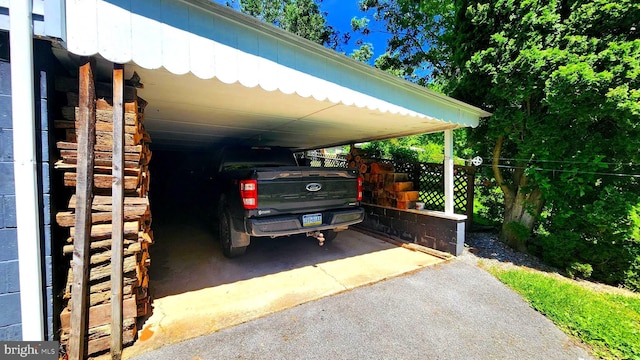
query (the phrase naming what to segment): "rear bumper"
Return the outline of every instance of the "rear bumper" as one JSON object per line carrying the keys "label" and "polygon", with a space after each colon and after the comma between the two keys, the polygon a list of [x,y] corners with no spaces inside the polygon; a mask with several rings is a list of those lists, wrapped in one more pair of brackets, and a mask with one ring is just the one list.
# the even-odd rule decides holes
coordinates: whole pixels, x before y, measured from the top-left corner
{"label": "rear bumper", "polygon": [[322,211],[322,224],[311,226],[303,226],[302,216],[305,214],[276,216],[265,218],[253,218],[245,220],[245,230],[252,236],[280,236],[298,234],[314,231],[336,229],[334,228],[343,227],[356,224],[362,222],[364,218],[364,209],[359,207],[353,209]]}

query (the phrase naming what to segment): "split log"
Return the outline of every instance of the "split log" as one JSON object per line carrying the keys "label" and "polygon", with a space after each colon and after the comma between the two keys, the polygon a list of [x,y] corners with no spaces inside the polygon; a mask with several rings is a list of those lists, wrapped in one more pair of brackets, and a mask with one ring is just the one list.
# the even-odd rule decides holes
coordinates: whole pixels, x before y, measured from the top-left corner
{"label": "split log", "polygon": [[[139,113],[143,112],[145,107],[147,106],[148,102],[138,96],[137,98],[130,101],[124,103],[124,109],[125,113]],[[108,110],[112,111],[113,108],[111,103],[104,98],[100,98],[96,100],[96,110]],[[73,107],[78,105],[78,94],[74,92],[66,92],[67,100],[67,104]],[[108,99],[111,99],[110,95]]]}
{"label": "split log", "polygon": [[[108,160],[110,164],[113,159],[113,152],[94,151],[94,159]],[[77,150],[60,150],[60,156],[64,159],[77,159]],[[142,153],[124,153],[124,161],[132,161],[139,162],[142,157]],[[72,162],[75,163],[75,161]]]}
{"label": "split log", "polygon": [[[54,120],[54,127],[60,129],[78,129],[78,122],[71,120]],[[111,123],[103,122],[96,122],[96,131],[111,132],[113,131],[113,126]],[[126,134],[137,134],[141,132],[139,126],[135,125],[127,125],[124,129]]]}
{"label": "split log", "polygon": [[153,242],[153,231],[149,230],[142,232],[139,233],[139,237],[138,238],[140,242],[144,242],[150,244],[154,243]]}
{"label": "split log", "polygon": [[380,174],[393,173],[394,169],[393,165],[384,163],[375,162],[370,165],[371,173],[376,174]]}
{"label": "split log", "polygon": [[[112,174],[112,165],[111,160],[94,160],[94,173],[103,174]],[[75,164],[76,159],[64,159],[57,161],[54,165],[55,169],[67,171],[75,172],[77,167],[76,162]],[[125,166],[124,171],[125,176],[140,176],[142,170],[141,170],[138,162],[133,162],[129,161],[124,163]]]}
{"label": "split log", "polygon": [[[112,181],[112,176],[105,174],[94,174],[94,188],[103,189],[111,189]],[[139,184],[140,177],[136,176],[124,176],[124,186],[125,190],[130,190],[132,191],[137,189]],[[76,184],[76,173],[70,172],[66,172],[64,175],[64,186],[74,187]]]}
{"label": "split log", "polygon": [[[102,131],[96,131],[96,144],[103,146],[113,146],[113,138],[111,133]],[[131,146],[138,145],[143,138],[145,134],[125,134],[124,138],[124,142],[125,146]],[[66,129],[66,141],[71,142],[77,142],[77,135],[75,129]]]}
{"label": "split log", "polygon": [[411,209],[415,209],[416,203],[416,201],[405,201],[395,200],[392,206],[398,209],[405,210]]}
{"label": "split log", "polygon": [[396,192],[401,191],[409,191],[413,190],[413,182],[394,182],[392,186],[392,191]]}
{"label": "split log", "polygon": [[[90,306],[94,306],[100,304],[110,301],[111,286],[111,282],[108,278],[101,281],[90,284],[90,289],[89,300]],[[124,275],[123,295],[129,296],[134,293],[136,288],[140,286],[134,272],[122,274]],[[72,287],[69,279],[65,288],[65,292],[63,295],[63,299],[69,300],[71,297],[71,293]],[[69,272],[68,279],[72,278],[71,272]],[[71,302],[69,301],[66,306],[70,308]]]}
{"label": "split log", "polygon": [[[77,143],[72,142],[58,141],[56,145],[58,149],[71,150],[77,150]],[[127,153],[138,153],[138,154],[142,153],[145,148],[145,145],[136,145],[134,146],[125,146],[124,150],[126,154]],[[94,145],[94,151],[111,152],[113,147],[108,146],[100,145]],[[148,147],[147,148],[148,151]]]}
{"label": "split log", "polygon": [[[143,114],[144,110],[148,104],[148,102],[142,98],[137,95],[135,100],[124,103],[124,109],[125,113],[132,113]],[[105,110],[112,111],[113,107],[111,103],[109,103],[105,98],[101,98],[96,100],[96,110]]]}
{"label": "split log", "polygon": [[[142,205],[149,206],[149,198],[126,197],[124,200],[124,204],[125,206],[129,205],[134,206]],[[93,206],[100,205],[107,205],[112,206],[112,196],[94,196],[93,201]],[[69,209],[75,209],[76,205],[76,196],[72,195],[68,204]],[[110,207],[109,210],[104,211],[111,211]],[[96,210],[94,207],[92,210]]]}
{"label": "split log", "polygon": [[[66,76],[55,76],[55,90],[57,91],[78,94],[79,84],[78,79]],[[113,86],[111,83],[101,82],[96,82],[95,85],[97,98],[112,98],[113,94]],[[125,102],[131,102],[137,100],[137,89],[132,86],[124,86],[124,98]]]}
{"label": "split log", "polygon": [[405,182],[409,181],[408,174],[404,173],[387,173],[383,175],[383,181],[385,185],[390,184],[392,184],[398,182]]}
{"label": "split log", "polygon": [[394,198],[399,201],[417,201],[419,198],[419,192],[417,191],[400,191],[402,192],[397,192],[393,193]]}
{"label": "split log", "polygon": [[[99,326],[109,324],[111,317],[111,309],[110,304],[103,304],[90,307],[88,315],[89,319],[89,328],[93,328]],[[133,318],[137,316],[137,300],[135,297],[131,297],[123,301],[123,318]],[[65,308],[60,315],[61,326],[62,332],[68,332],[70,328],[70,318],[71,312],[69,308]]]}
{"label": "split log", "polygon": [[[88,336],[87,353],[90,355],[110,349],[110,325],[104,325],[93,328],[90,328]],[[123,343],[129,344],[134,341],[137,332],[136,323],[134,318],[133,318],[123,320]],[[61,334],[60,340],[66,343],[69,339],[69,333],[63,331]]]}
{"label": "split log", "polygon": [[[90,281],[94,281],[108,277],[110,277],[111,273],[111,264],[109,263],[107,264],[103,264],[96,266],[91,267],[90,272],[90,278],[89,276]],[[124,258],[123,265],[123,271],[124,273],[136,271],[136,256],[128,256]]]}
{"label": "split log", "polygon": [[[127,207],[124,211],[124,221],[127,222],[142,220],[148,209],[141,207]],[[57,224],[63,227],[73,227],[75,223],[75,213],[68,211],[64,212],[58,212],[56,215],[56,220]],[[92,212],[92,224],[98,224],[111,223],[112,219],[112,213],[107,211],[102,212]]]}
{"label": "split log", "polygon": [[[105,240],[91,241],[90,248],[91,251],[98,251],[102,249],[107,250],[111,249],[112,241],[110,238]],[[73,245],[63,245],[63,254],[68,255],[73,253],[74,247]],[[130,239],[125,239],[125,245],[129,247],[139,244],[136,246],[142,246],[138,241]],[[66,242],[72,242],[72,238],[68,238]],[[132,252],[135,252],[135,249],[132,249]]]}
{"label": "split log", "polygon": [[[113,122],[113,111],[111,110],[96,109],[96,123],[109,123]],[[76,121],[78,114],[78,107],[73,107],[67,106],[61,108],[62,115],[65,120]],[[140,123],[138,113],[133,113],[127,112],[124,116],[125,126],[135,126],[137,127]]]}
{"label": "split log", "polygon": [[[131,204],[129,205],[125,204],[125,209],[128,209],[125,211],[130,211],[136,213],[148,213],[149,211],[149,206],[147,205],[141,205]],[[95,204],[92,206],[92,210],[95,211],[106,212],[111,211],[111,205],[109,204],[107,205]],[[136,197],[134,198],[136,199],[141,198],[139,199],[143,199],[145,198]],[[129,198],[133,198],[135,197],[127,197],[125,199]]]}
{"label": "split log", "polygon": [[[101,264],[105,262],[111,261],[112,255],[111,249],[99,253],[95,253],[90,256],[90,265],[96,265]],[[123,251],[124,256],[129,256],[136,255],[142,252],[138,245],[138,251],[131,251],[131,246],[126,246]],[[148,254],[147,257],[148,259]]]}
{"label": "split log", "polygon": [[[98,224],[91,227],[91,239],[93,240],[108,239],[112,234],[112,228],[111,224]],[[124,223],[124,235],[126,238],[133,239],[137,238],[140,230],[140,221],[131,221]],[[70,227],[70,240],[75,236],[75,227]]]}

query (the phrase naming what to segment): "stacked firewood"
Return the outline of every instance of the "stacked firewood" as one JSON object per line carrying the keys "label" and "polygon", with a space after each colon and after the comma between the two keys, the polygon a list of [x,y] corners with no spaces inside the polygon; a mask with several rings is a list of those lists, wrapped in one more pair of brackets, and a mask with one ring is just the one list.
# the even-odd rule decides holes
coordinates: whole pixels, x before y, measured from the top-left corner
{"label": "stacked firewood", "polygon": [[[151,229],[151,216],[147,194],[149,190],[149,175],[148,166],[151,156],[148,144],[150,139],[143,125],[143,116],[146,103],[129,88],[125,97],[124,186],[125,193],[123,214],[124,218],[123,301],[123,340],[125,344],[132,343],[137,333],[136,318],[146,315],[150,308],[148,292],[149,245],[154,241]],[[92,207],[92,218],[90,254],[88,313],[89,328],[88,335],[88,354],[94,354],[110,349],[111,287],[112,200],[111,195],[112,180],[113,114],[110,98],[104,97],[96,100],[96,143],[94,149],[94,195]],[[76,137],[77,93],[67,93],[69,106],[62,108],[62,120],[55,121],[55,127],[60,134],[61,140],[56,143],[60,152],[60,159],[55,166],[64,172],[64,185],[75,189],[76,183],[77,145]],[[62,252],[70,258],[73,251],[76,199],[74,194],[68,202],[68,210],[59,212],[55,218],[60,226],[70,228],[70,235]],[[68,341],[70,331],[71,301],[73,274],[70,267],[62,298],[66,303],[60,315],[61,327],[60,339],[63,345]]]}
{"label": "stacked firewood", "polygon": [[419,192],[413,190],[414,184],[409,179],[408,174],[404,173],[396,173],[393,165],[388,163],[371,160],[366,158],[360,149],[353,147],[347,157],[349,168],[357,168],[363,179],[363,202],[373,204],[401,209],[415,209],[419,196]]}

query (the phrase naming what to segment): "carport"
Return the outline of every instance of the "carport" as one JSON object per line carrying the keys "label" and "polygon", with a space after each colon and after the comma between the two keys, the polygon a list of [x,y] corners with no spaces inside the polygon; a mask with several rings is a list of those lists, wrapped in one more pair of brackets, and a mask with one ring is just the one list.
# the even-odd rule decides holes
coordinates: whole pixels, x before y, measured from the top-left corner
{"label": "carport", "polygon": [[[68,68],[77,72],[81,57],[92,57],[96,60],[98,78],[109,81],[115,65],[124,64],[124,76],[148,104],[145,110],[144,125],[152,140],[152,150],[161,156],[153,158],[166,173],[197,157],[212,145],[230,143],[285,146],[299,151],[423,133],[445,132],[445,212],[421,214],[447,223],[447,240],[461,250],[464,239],[464,217],[453,214],[453,129],[477,126],[480,118],[489,114],[477,108],[400,79],[222,6],[205,0],[166,0],[160,1],[89,0],[66,2],[66,39],[54,45],[54,54]],[[429,260],[418,259],[415,266],[424,266]],[[354,254],[346,257],[358,257],[372,254]],[[153,210],[154,188],[150,193]],[[176,214],[186,208],[175,208]],[[315,265],[303,264],[302,269]]]}
{"label": "carport", "polygon": [[223,6],[203,0],[165,1],[139,1],[99,0],[67,3],[67,47],[56,52],[59,58],[71,64],[77,56],[95,56],[102,73],[108,78],[113,64],[125,64],[125,80],[135,75],[143,85],[137,93],[149,103],[145,112],[145,126],[153,142],[153,150],[176,150],[195,152],[223,143],[285,146],[299,151],[424,133],[443,132],[445,137],[444,184],[445,212],[420,213],[421,224],[432,227],[434,220],[442,232],[422,235],[442,244],[441,249],[459,255],[464,241],[464,216],[454,215],[453,154],[453,129],[477,126],[480,118],[491,115],[478,108],[401,79]]}

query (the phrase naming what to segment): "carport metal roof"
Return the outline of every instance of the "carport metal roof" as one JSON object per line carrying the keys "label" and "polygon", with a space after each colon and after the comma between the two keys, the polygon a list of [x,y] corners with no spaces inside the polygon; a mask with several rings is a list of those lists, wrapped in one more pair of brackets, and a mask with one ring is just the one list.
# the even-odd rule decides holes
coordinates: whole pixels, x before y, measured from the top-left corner
{"label": "carport metal roof", "polygon": [[459,128],[477,126],[479,118],[491,115],[480,109],[395,77],[333,51],[223,6],[206,0],[83,0],[66,2],[67,50],[72,54],[85,56],[98,55],[109,62],[125,64],[129,74],[138,73],[145,87],[137,93],[150,103],[145,112],[145,124],[155,143],[195,147],[207,146],[217,142],[230,141],[308,149]]}

